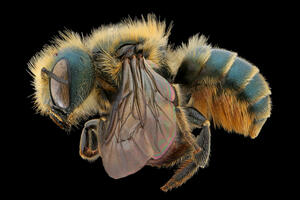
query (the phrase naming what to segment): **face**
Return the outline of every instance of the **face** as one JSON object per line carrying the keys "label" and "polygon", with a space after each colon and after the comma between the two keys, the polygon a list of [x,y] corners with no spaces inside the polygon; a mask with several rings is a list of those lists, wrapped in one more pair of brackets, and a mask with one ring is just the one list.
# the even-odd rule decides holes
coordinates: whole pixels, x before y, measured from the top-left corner
{"label": "face", "polygon": [[[50,118],[61,128],[69,132],[71,126],[70,119],[72,113],[84,100],[88,95],[92,87],[92,83],[93,77],[92,67],[89,56],[84,52],[77,49],[68,49],[62,52],[59,52],[57,56],[51,71],[49,71],[43,67],[42,72],[46,73],[49,78],[49,83],[50,99],[49,104],[50,108],[49,113]],[[81,86],[83,85],[87,86],[84,88]]]}

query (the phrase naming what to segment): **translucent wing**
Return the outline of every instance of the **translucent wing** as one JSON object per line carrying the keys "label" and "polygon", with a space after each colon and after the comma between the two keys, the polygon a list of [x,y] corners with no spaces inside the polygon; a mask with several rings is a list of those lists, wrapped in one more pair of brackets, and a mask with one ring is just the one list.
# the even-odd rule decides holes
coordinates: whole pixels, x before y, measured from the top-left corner
{"label": "translucent wing", "polygon": [[134,56],[131,60],[125,59],[122,70],[122,85],[109,117],[104,137],[101,141],[101,148],[103,164],[105,169],[110,176],[114,178],[119,178],[127,176],[141,169],[147,162],[151,158],[156,159],[160,158],[167,150],[174,139],[176,135],[176,121],[175,108],[172,102],[175,97],[175,92],[171,85],[162,77],[150,68],[143,56],[136,59]]}

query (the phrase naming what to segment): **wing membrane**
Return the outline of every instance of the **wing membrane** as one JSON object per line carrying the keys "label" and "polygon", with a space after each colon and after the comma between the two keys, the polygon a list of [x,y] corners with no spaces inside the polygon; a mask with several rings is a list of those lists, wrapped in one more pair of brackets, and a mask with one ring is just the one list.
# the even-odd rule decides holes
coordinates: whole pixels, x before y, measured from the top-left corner
{"label": "wing membrane", "polygon": [[102,142],[101,147],[103,163],[105,169],[110,176],[114,178],[121,178],[136,172],[144,166],[150,158],[156,159],[160,158],[167,150],[170,145],[173,141],[176,135],[176,121],[175,108],[172,102],[175,96],[174,88],[162,77],[150,68],[143,56],[136,59],[134,56],[131,60],[125,59],[122,70],[122,84],[117,99],[113,105],[112,111],[108,120],[108,126],[105,133],[105,138]]}

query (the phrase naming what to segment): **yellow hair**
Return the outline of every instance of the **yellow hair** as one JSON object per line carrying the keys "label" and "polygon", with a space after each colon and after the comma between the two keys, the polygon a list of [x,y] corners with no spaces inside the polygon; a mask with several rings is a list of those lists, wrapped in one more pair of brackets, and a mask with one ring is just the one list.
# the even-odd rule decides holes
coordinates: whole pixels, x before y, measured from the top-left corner
{"label": "yellow hair", "polygon": [[170,27],[166,32],[166,26],[165,22],[158,21],[154,15],[148,15],[146,21],[143,17],[142,20],[132,20],[131,18],[123,20],[121,23],[113,25],[103,26],[97,29],[92,31],[92,34],[84,41],[91,52],[97,51],[101,51],[99,61],[96,57],[96,66],[97,70],[108,73],[113,80],[116,80],[118,74],[121,67],[121,61],[115,58],[114,56],[118,47],[122,44],[130,42],[135,43],[142,43],[139,47],[144,52],[148,52],[148,59],[155,63],[159,65],[162,64],[163,60],[161,50],[160,48],[167,48],[168,38],[170,31]]}
{"label": "yellow hair", "polygon": [[[59,37],[57,37],[53,40],[51,45],[47,45],[38,53],[32,58],[28,64],[30,72],[33,78],[32,84],[35,90],[34,95],[34,106],[37,112],[38,112],[42,115],[48,115],[50,108],[49,103],[51,98],[50,97],[49,78],[41,72],[42,68],[46,68],[47,70],[51,71],[55,61],[55,57],[59,51],[70,47],[74,47],[79,48],[88,53],[88,48],[84,44],[81,37],[76,33],[69,31],[59,32]],[[68,119],[70,124],[76,124],[79,120],[76,118],[81,118],[92,113],[95,113],[98,107],[96,100],[92,98],[96,91],[93,90],[90,95],[79,107],[75,109]]]}
{"label": "yellow hair", "polygon": [[[166,30],[166,23],[158,21],[154,15],[148,15],[146,19],[142,18],[141,20],[124,19],[120,24],[103,26],[93,31],[89,37],[83,38],[78,34],[68,30],[60,33],[58,37],[54,38],[51,45],[47,45],[38,53],[32,58],[28,64],[33,79],[32,84],[34,88],[34,106],[38,113],[42,115],[48,115],[50,110],[49,102],[51,101],[49,83],[49,78],[41,73],[42,68],[45,68],[49,71],[51,71],[55,61],[56,54],[62,50],[71,47],[76,47],[88,53],[93,60],[93,64],[96,72],[96,78],[95,85],[90,94],[83,102],[82,104],[73,110],[68,119],[68,122],[73,125],[77,124],[80,119],[85,118],[92,114],[100,112],[104,112],[110,109],[110,102],[106,99],[99,99],[102,93],[96,85],[101,85],[104,90],[115,92],[116,88],[110,86],[108,80],[99,76],[99,71],[107,73],[114,81],[118,82],[117,77],[121,67],[121,62],[115,55],[117,48],[124,43],[131,42],[140,44],[139,48],[144,51],[148,52],[148,59],[157,64],[160,65],[164,62],[162,57],[161,48],[167,48],[168,38],[171,29]],[[100,58],[94,58],[93,54],[95,50],[100,50]]]}

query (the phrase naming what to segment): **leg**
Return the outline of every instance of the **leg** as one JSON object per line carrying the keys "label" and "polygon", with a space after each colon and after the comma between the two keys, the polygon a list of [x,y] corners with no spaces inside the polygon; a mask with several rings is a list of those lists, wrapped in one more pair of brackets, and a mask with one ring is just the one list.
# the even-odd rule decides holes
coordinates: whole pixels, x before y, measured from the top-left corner
{"label": "leg", "polygon": [[180,186],[193,176],[198,169],[199,167],[195,161],[194,163],[194,160],[190,158],[183,161],[182,162],[177,170],[170,180],[163,186],[161,188],[162,191],[167,192],[167,191]]}
{"label": "leg", "polygon": [[187,117],[189,122],[193,124],[195,127],[202,128],[201,132],[200,133],[196,138],[196,142],[202,149],[202,150],[199,154],[195,156],[196,160],[199,164],[201,168],[203,168],[207,165],[210,153],[211,134],[210,131],[210,123],[199,111],[192,107],[186,107],[185,110]]}
{"label": "leg", "polygon": [[201,148],[196,144],[195,140],[194,135],[192,135],[189,124],[188,120],[186,116],[181,107],[176,107],[176,114],[178,125],[179,128],[184,138],[194,149],[194,154],[195,154],[201,151]]}
{"label": "leg", "polygon": [[[193,108],[186,108],[186,113],[188,117],[190,123],[195,123],[198,127],[202,127],[202,129],[199,135],[197,136],[195,141],[197,145],[201,146],[201,151],[197,153],[193,156],[190,156],[186,157],[186,159],[182,161],[177,170],[173,176],[161,189],[166,192],[167,191],[173,188],[181,186],[184,183],[194,175],[200,167],[203,168],[207,165],[210,152],[210,127],[209,129],[210,123],[203,116],[203,115]],[[193,121],[190,120],[193,119]]]}
{"label": "leg", "polygon": [[85,123],[84,127],[82,131],[80,142],[80,152],[79,150],[80,155],[82,158],[87,160],[92,161],[96,160],[101,154],[99,146],[99,140],[98,131],[99,119],[94,119]]}
{"label": "leg", "polygon": [[196,142],[202,149],[202,151],[195,155],[195,160],[199,165],[202,169],[203,168],[206,166],[207,166],[210,154],[211,135],[210,130],[210,125],[209,121],[205,121],[205,122],[203,125],[203,127],[200,133],[196,138]]}
{"label": "leg", "polygon": [[[210,141],[211,137],[210,132],[210,123],[199,111],[192,107],[186,107],[184,108],[177,108],[177,118],[179,122],[180,128],[185,138],[188,142],[190,144],[195,148],[197,156],[196,160],[203,169],[207,164],[210,152]],[[202,128],[201,132],[200,133],[197,137],[195,142],[193,137],[190,132],[186,127],[190,127],[191,125],[198,128]],[[184,112],[186,114],[183,114],[183,110]],[[188,123],[187,125],[185,124]]]}
{"label": "leg", "polygon": [[201,128],[204,122],[208,120],[199,112],[199,111],[192,107],[184,107],[184,110],[185,112],[189,123],[193,125],[193,127],[200,128]]}

